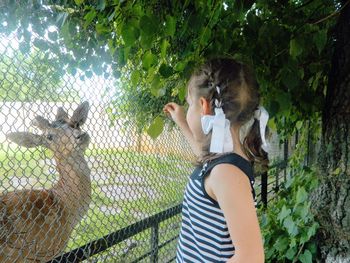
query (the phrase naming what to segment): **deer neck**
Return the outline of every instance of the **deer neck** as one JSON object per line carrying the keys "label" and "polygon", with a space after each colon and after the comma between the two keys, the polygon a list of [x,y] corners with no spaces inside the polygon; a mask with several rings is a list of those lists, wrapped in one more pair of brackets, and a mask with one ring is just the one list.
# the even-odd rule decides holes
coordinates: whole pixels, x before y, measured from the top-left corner
{"label": "deer neck", "polygon": [[91,187],[90,170],[85,159],[84,158],[83,154],[75,153],[67,156],[57,155],[59,154],[54,155],[56,163],[56,168],[59,174],[59,179],[57,183],[52,190],[64,201],[66,206],[74,211],[82,215],[88,210],[89,204],[91,200]]}

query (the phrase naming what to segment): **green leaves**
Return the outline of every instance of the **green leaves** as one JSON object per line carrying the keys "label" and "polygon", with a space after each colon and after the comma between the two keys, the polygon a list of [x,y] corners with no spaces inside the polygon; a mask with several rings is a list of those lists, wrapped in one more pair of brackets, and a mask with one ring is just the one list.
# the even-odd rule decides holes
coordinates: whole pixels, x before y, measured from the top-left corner
{"label": "green leaves", "polygon": [[331,175],[336,176],[340,174],[341,173],[341,169],[342,168],[338,167],[336,169],[332,171]]}
{"label": "green leaves", "polygon": [[[318,114],[323,104],[326,81],[325,77],[328,73],[331,52],[322,52],[331,46],[329,30],[335,24],[332,17],[323,23],[311,25],[309,18],[316,6],[322,5],[323,14],[334,13],[334,5],[317,1],[297,9],[300,4],[296,1],[290,1],[281,9],[264,1],[251,5],[251,3],[214,1],[171,1],[165,5],[161,5],[156,1],[109,1],[103,0],[93,1],[75,0],[58,2],[52,12],[58,12],[53,15],[43,8],[36,14],[33,9],[29,11],[34,14],[20,23],[22,28],[28,28],[28,24],[37,25],[32,27],[35,33],[45,32],[45,27],[42,22],[46,20],[48,25],[59,24],[60,33],[49,35],[50,40],[59,42],[59,46],[64,46],[76,59],[75,65],[82,65],[82,69],[89,70],[99,74],[105,72],[106,66],[96,66],[96,62],[106,65],[113,65],[121,78],[135,70],[139,71],[130,79],[129,75],[125,78],[134,86],[139,85],[139,89],[163,98],[164,91],[159,83],[187,81],[194,66],[206,58],[226,55],[249,63],[258,74],[262,96],[270,114],[269,127],[275,127],[277,131],[289,135],[297,127],[300,132],[303,128],[301,120],[310,119],[311,113]],[[6,18],[0,17],[0,26],[4,31],[15,30],[19,24],[6,14]],[[177,88],[175,83],[171,91],[168,99],[183,99],[185,88]],[[15,15],[28,17],[28,7],[14,7]],[[19,47],[22,51],[27,53],[32,45],[27,43],[29,38],[25,38]],[[108,55],[103,55],[99,50],[108,44]],[[50,46],[46,47],[37,41],[35,46],[50,50]],[[153,78],[153,74],[158,74],[161,82]],[[61,65],[72,73],[71,66]],[[39,19],[36,16],[47,13]],[[98,59],[91,59],[95,53]]]}
{"label": "green leaves", "polygon": [[150,36],[156,34],[158,29],[158,22],[155,16],[148,16],[146,15],[141,17],[139,26],[140,28],[143,32],[143,34]]}
{"label": "green leaves", "polygon": [[132,72],[131,75],[131,83],[133,87],[136,87],[139,83],[139,79],[140,81],[141,76],[140,72],[137,70],[136,70]]}
{"label": "green leaves", "polygon": [[154,55],[151,51],[147,51],[144,55],[142,59],[142,64],[144,69],[147,70],[151,67],[155,65],[157,63],[157,59],[156,55]]}
{"label": "green leaves", "polygon": [[149,135],[154,139],[158,137],[162,132],[164,127],[164,123],[163,119],[159,116],[154,119],[154,120],[147,130],[148,135]]}
{"label": "green leaves", "polygon": [[291,56],[295,58],[296,57],[300,55],[302,53],[303,49],[302,44],[300,40],[301,39],[297,39],[295,38],[290,40],[290,47],[289,52]]}
{"label": "green leaves", "polygon": [[319,53],[321,53],[321,52],[325,46],[327,41],[327,30],[322,30],[320,31],[315,33],[314,37],[313,38],[314,41]]}
{"label": "green leaves", "polygon": [[296,127],[299,131],[303,126],[303,122],[301,121],[297,121],[296,126]]}
{"label": "green leaves", "polygon": [[156,97],[159,97],[164,95],[165,93],[165,89],[163,89],[163,82],[162,82],[160,77],[157,73],[156,76],[155,74],[151,83],[151,94]]}
{"label": "green leaves", "polygon": [[285,250],[288,246],[289,242],[288,238],[281,236],[283,237],[278,238],[275,243],[274,246],[277,251],[281,251],[280,252]]}
{"label": "green leaves", "polygon": [[292,236],[296,236],[298,233],[298,229],[296,225],[291,216],[289,216],[283,221],[283,225],[287,230],[291,237]]}
{"label": "green leaves", "polygon": [[85,30],[91,23],[94,19],[96,17],[97,13],[95,10],[96,9],[93,9],[87,13],[84,17],[85,22],[84,25]]}
{"label": "green leaves", "polygon": [[282,69],[281,76],[281,80],[282,82],[290,91],[296,88],[298,88],[300,78],[298,77],[298,73],[296,70],[296,68],[290,67],[286,67]]}
{"label": "green leaves", "polygon": [[167,78],[171,76],[174,72],[172,68],[173,67],[167,66],[167,65],[163,63],[160,67],[159,69],[159,73],[165,78]]}
{"label": "green leaves", "polygon": [[164,34],[167,36],[169,36],[173,37],[175,33],[176,29],[176,19],[173,17],[169,15],[167,15],[166,18]]}
{"label": "green leaves", "polygon": [[184,70],[188,63],[187,61],[181,61],[177,62],[177,63],[174,68],[175,68],[176,71],[180,72]]}
{"label": "green leaves", "polygon": [[285,205],[283,205],[281,212],[279,214],[277,219],[281,221],[282,220],[286,217],[291,214],[291,209],[287,209]]}
{"label": "green leaves", "polygon": [[296,252],[297,254],[297,249],[295,247],[291,247],[287,250],[286,255],[286,257],[290,260],[294,259]]}
{"label": "green leaves", "polygon": [[302,187],[298,188],[298,190],[296,196],[296,202],[298,203],[302,203],[307,200],[307,193],[304,188],[305,187]]}
{"label": "green leaves", "polygon": [[139,30],[130,24],[124,24],[122,29],[121,32],[122,37],[125,43],[125,46],[130,46],[134,45],[135,41],[138,39],[139,35]]}
{"label": "green leaves", "polygon": [[299,257],[299,260],[303,263],[312,263],[312,255],[310,251],[306,249],[303,254],[302,253]]}
{"label": "green leaves", "polygon": [[319,226],[319,223],[315,222],[314,222],[311,227],[307,230],[307,239],[308,237],[307,241],[308,240],[317,233],[316,232],[316,231]]}
{"label": "green leaves", "polygon": [[208,28],[203,28],[202,32],[201,30],[200,39],[200,43],[203,45],[209,42],[209,41],[211,37],[211,30]]}
{"label": "green leaves", "polygon": [[157,34],[158,30],[158,26],[159,22],[155,16],[151,15],[143,15],[140,19],[138,25],[138,26],[140,30],[141,41],[141,45],[144,50],[149,50],[152,46],[154,43],[155,35]]}
{"label": "green leaves", "polygon": [[[59,101],[63,99],[68,101],[73,98],[77,100],[80,98],[75,91],[75,89],[67,82],[65,86],[63,82],[63,77],[61,73],[61,65],[58,63],[52,63],[53,60],[47,60],[46,53],[38,49],[32,50],[32,53],[23,54],[20,50],[14,50],[7,55],[9,56],[3,56],[0,65],[0,78],[2,81],[1,85],[0,100],[3,101],[21,101],[32,102],[40,100],[41,101]],[[40,41],[34,45],[41,45]]]}
{"label": "green leaves", "polygon": [[317,251],[314,239],[313,238],[319,226],[310,212],[310,202],[307,201],[308,195],[305,189],[313,190],[316,186],[314,182],[316,179],[316,172],[308,167],[304,168],[299,166],[295,168],[295,175],[287,181],[288,187],[283,186],[278,194],[278,198],[269,203],[270,209],[268,209],[261,215],[262,221],[261,227],[264,238],[265,256],[267,262],[285,262],[286,259],[292,260],[298,259],[303,262],[312,262],[313,257]]}
{"label": "green leaves", "polygon": [[83,0],[74,0],[75,4],[79,6],[80,5],[85,1]]}
{"label": "green leaves", "polygon": [[96,24],[95,29],[96,27],[96,32],[100,35],[102,35],[109,32],[109,27],[106,26],[106,25],[99,23],[100,24]]}
{"label": "green leaves", "polygon": [[168,40],[164,39],[163,38],[161,45],[160,50],[161,48],[161,57],[165,59],[167,54],[167,49],[170,45]]}
{"label": "green leaves", "polygon": [[272,118],[278,113],[278,112],[280,108],[280,105],[278,101],[274,100],[270,100],[269,104],[268,105],[268,111],[271,119]]}
{"label": "green leaves", "polygon": [[103,11],[105,9],[106,5],[106,0],[98,0],[97,9],[98,10]]}

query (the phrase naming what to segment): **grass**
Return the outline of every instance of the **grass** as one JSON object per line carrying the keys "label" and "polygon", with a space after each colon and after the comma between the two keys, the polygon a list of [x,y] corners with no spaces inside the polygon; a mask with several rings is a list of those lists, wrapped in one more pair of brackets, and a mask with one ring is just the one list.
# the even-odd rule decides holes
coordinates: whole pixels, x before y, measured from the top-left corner
{"label": "grass", "polygon": [[[182,200],[184,187],[193,168],[190,163],[179,156],[172,154],[166,156],[157,154],[141,153],[129,150],[111,149],[88,149],[85,155],[89,161],[91,172],[96,175],[92,178],[92,203],[87,215],[83,219],[74,229],[66,249],[67,252],[118,230],[176,204]],[[58,173],[53,168],[42,161],[53,157],[49,151],[42,149],[6,148],[1,144],[0,151],[0,192],[25,188],[50,187],[58,180]],[[110,248],[106,251],[92,257],[90,262],[128,262],[150,251],[151,228],[146,230]],[[159,245],[177,235],[181,214],[160,223],[159,236]],[[159,251],[159,258],[168,260],[175,255],[177,238]],[[277,169],[271,169],[268,174],[270,182],[274,180]],[[256,182],[256,194],[260,194],[260,176]],[[114,189],[128,188],[133,190],[118,193]],[[131,244],[137,244],[132,249],[128,249]],[[106,191],[104,187],[112,187],[116,187]],[[147,191],[151,191],[155,196],[148,195]],[[115,214],[108,212],[117,209]],[[268,188],[272,188],[274,184],[270,184]]]}
{"label": "grass", "polygon": [[[110,149],[88,149],[85,154],[91,168],[92,180],[92,201],[89,212],[76,227],[67,246],[66,251],[74,249],[138,221],[144,218],[162,211],[167,208],[181,202],[185,185],[192,168],[190,163],[179,156],[172,154],[166,156],[157,154],[141,153],[128,150]],[[44,164],[43,160],[52,158],[52,154],[42,148],[35,149],[11,148],[6,149],[2,146],[0,150],[0,192],[7,191],[12,191],[16,189],[43,187],[49,188],[59,178],[55,168]],[[128,247],[127,240],[116,245],[100,255],[96,255],[95,258],[103,258],[103,262],[116,262],[116,257],[120,257],[125,252],[125,258],[129,257],[131,253],[134,258],[148,251],[151,236],[150,229],[148,229],[129,239],[138,244],[130,253],[126,253]],[[166,227],[171,223],[180,221],[179,215],[160,224],[160,243],[173,237],[178,230],[167,231]],[[114,189],[129,189],[129,192],[114,193]],[[160,251],[160,253],[171,246],[175,246],[174,241]],[[107,212],[119,208],[115,214]],[[109,255],[115,254],[112,258],[108,259]],[[23,185],[17,183],[23,180]],[[111,189],[106,187],[116,187]],[[147,193],[151,192],[153,196]]]}
{"label": "grass", "polygon": [[[92,257],[89,259],[93,262],[129,262],[134,259],[138,258],[143,255],[147,253],[151,250],[151,230],[150,228],[132,237],[124,242],[122,242],[110,248],[106,251]],[[179,230],[178,228],[172,228],[173,224],[180,221],[180,215],[176,216],[165,221],[161,222],[159,226],[159,245],[166,241],[171,239],[176,236]],[[176,251],[177,239],[175,239],[169,243],[165,246],[159,249],[158,254],[160,259],[165,260],[165,259],[169,260],[171,258],[175,256]],[[140,262],[149,262],[149,256],[143,261]],[[132,247],[129,250],[128,247]],[[112,256],[113,254],[118,256]]]}

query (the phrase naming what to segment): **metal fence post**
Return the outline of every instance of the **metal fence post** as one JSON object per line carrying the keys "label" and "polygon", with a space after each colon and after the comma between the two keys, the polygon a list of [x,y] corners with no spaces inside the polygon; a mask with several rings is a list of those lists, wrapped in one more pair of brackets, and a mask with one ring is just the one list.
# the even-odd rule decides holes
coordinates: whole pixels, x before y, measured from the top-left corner
{"label": "metal fence post", "polygon": [[295,145],[297,145],[299,137],[298,139],[299,136],[299,133],[297,129],[296,131],[295,136]]}
{"label": "metal fence post", "polygon": [[284,181],[286,181],[287,168],[288,164],[287,166],[288,156],[288,139],[285,139],[284,144],[284,158],[285,166],[283,167],[284,175]]}
{"label": "metal fence post", "polygon": [[268,173],[267,171],[261,174],[261,199],[263,206],[264,209],[268,208],[267,207],[267,187],[268,177]]}
{"label": "metal fence post", "polygon": [[154,263],[158,262],[158,254],[159,230],[159,224],[157,223],[152,227],[151,240],[151,252],[152,250],[151,257],[151,262]]}
{"label": "metal fence post", "polygon": [[308,130],[307,145],[307,151],[306,162],[306,166],[309,166],[310,164],[310,119],[308,122]]}

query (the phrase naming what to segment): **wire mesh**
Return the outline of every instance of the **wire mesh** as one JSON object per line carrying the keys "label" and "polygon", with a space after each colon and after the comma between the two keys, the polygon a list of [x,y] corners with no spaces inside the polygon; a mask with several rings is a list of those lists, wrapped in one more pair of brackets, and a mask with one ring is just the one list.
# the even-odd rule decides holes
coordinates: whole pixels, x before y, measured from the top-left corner
{"label": "wire mesh", "polygon": [[[94,74],[88,75],[77,69],[75,74],[62,73],[58,64],[31,44],[18,37],[16,33],[4,34],[0,34],[0,202],[0,262],[45,262],[61,256],[61,260],[79,261],[79,252],[90,262],[169,262],[174,259],[181,218],[179,212],[159,222],[151,221],[150,226],[140,231],[127,227],[181,204],[186,183],[193,168],[191,163],[192,157],[189,147],[178,130],[167,123],[164,131],[155,141],[148,136],[135,118],[135,112],[140,112],[141,120],[148,114],[142,110],[145,105],[138,105],[133,98],[140,95],[126,92],[119,81],[113,77],[112,71],[100,76]],[[275,133],[271,141],[274,150],[269,154],[270,161],[278,160],[283,152],[278,137]],[[161,99],[150,101],[146,95],[141,99],[151,107],[162,107],[166,102]],[[110,237],[119,241],[95,254],[93,245],[107,244]],[[259,176],[256,184],[257,196],[260,192]],[[78,250],[84,246],[86,250]]]}
{"label": "wire mesh", "polygon": [[[165,132],[154,140],[139,129],[130,116],[124,115],[122,119],[118,114],[128,102],[116,79],[112,77],[106,78],[94,75],[89,78],[83,72],[77,71],[75,76],[66,74],[62,76],[56,74],[55,69],[60,65],[53,65],[43,58],[43,54],[33,46],[24,53],[19,48],[21,42],[15,34],[8,35],[2,34],[0,45],[0,81],[1,85],[0,118],[1,122],[0,143],[0,262],[8,262],[47,261],[130,225],[180,203],[187,176],[191,173],[192,166],[190,162],[191,154],[179,131],[167,126]],[[131,262],[152,249],[152,227],[143,231],[88,259],[89,262]],[[172,239],[168,244],[158,250],[156,258],[167,261],[175,255],[176,236],[181,216],[177,215],[158,224],[158,245]],[[131,105],[141,112],[138,105]],[[149,256],[142,260],[148,262]],[[88,100],[89,106],[83,102]]]}

